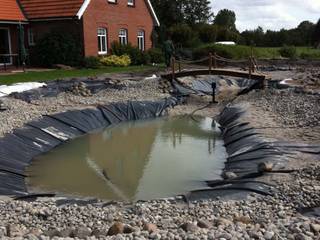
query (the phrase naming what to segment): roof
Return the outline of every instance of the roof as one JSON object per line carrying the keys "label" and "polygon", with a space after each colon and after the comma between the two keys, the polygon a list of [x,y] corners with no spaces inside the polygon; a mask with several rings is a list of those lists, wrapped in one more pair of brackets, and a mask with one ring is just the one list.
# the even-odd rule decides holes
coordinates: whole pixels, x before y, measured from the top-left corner
{"label": "roof", "polygon": [[[89,5],[91,0],[20,0],[20,2],[28,19],[37,19],[52,18],[75,17],[77,16],[80,19]],[[150,1],[151,0],[145,0],[152,16],[157,26],[161,25],[160,24]],[[9,0],[0,0],[0,1],[9,1]],[[10,0],[11,1],[15,0]]]}
{"label": "roof", "polygon": [[23,7],[24,11],[26,14],[28,19],[35,19],[52,18],[75,17],[80,9],[84,2],[84,0],[20,0],[20,2]]}
{"label": "roof", "polygon": [[3,21],[25,21],[26,19],[18,4],[16,0],[0,0],[0,20]]}

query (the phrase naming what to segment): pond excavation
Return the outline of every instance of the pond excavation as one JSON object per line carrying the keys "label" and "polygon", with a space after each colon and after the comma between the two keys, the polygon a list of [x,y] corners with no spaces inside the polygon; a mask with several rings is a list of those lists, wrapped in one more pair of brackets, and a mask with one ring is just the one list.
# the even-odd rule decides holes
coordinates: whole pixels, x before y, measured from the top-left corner
{"label": "pond excavation", "polygon": [[30,192],[55,193],[59,195],[82,197],[93,197],[108,200],[135,201],[171,197],[195,190],[208,188],[205,180],[220,180],[227,156],[223,143],[212,119],[210,118],[183,116],[175,117],[165,117],[148,120],[129,121],[110,126],[98,132],[88,134],[65,143],[44,154],[37,156],[27,170],[27,185]]}

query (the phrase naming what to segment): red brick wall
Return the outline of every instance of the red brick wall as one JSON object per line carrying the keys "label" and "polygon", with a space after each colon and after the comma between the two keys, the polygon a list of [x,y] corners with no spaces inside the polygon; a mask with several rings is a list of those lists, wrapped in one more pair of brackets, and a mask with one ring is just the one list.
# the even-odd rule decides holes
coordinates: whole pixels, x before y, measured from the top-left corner
{"label": "red brick wall", "polygon": [[128,40],[132,45],[137,46],[137,33],[139,29],[143,29],[145,32],[145,46],[147,50],[152,47],[151,35],[153,28],[153,19],[146,3],[144,0],[135,0],[135,7],[129,7],[127,4],[127,0],[118,0],[116,4],[108,3],[108,0],[92,0],[89,5],[83,16],[84,46],[85,56],[94,56],[98,55],[98,50],[97,29],[100,27],[107,28],[108,32],[108,49],[113,41],[119,41],[118,35],[119,29],[124,28],[128,30]]}

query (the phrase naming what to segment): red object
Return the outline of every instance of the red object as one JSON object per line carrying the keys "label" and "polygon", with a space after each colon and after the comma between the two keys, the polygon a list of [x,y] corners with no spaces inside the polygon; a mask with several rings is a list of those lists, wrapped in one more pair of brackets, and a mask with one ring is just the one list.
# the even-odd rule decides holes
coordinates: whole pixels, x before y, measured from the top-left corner
{"label": "red object", "polygon": [[51,18],[74,17],[77,13],[81,7],[84,1],[82,0],[20,0],[20,2],[26,14],[28,19],[33,20],[31,19]]}
{"label": "red object", "polygon": [[27,20],[21,10],[16,0],[0,0],[0,21],[25,21]]}

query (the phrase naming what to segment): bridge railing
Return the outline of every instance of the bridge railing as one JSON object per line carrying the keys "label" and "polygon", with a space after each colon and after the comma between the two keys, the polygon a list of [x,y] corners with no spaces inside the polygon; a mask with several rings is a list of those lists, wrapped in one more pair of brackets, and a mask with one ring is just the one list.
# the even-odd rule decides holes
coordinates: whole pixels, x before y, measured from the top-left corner
{"label": "bridge railing", "polygon": [[256,59],[252,56],[251,56],[247,59],[240,60],[228,59],[218,55],[219,54],[213,53],[209,53],[208,57],[192,61],[193,60],[188,60],[178,59],[174,57],[171,58],[171,69],[172,79],[175,79],[175,76],[176,72],[181,72],[182,70],[182,64],[194,64],[208,62],[208,65],[209,75],[213,69],[217,69],[218,67],[218,63],[220,62],[234,64],[246,64],[247,66],[249,78],[251,79],[251,75],[256,71],[257,67],[257,63]]}

